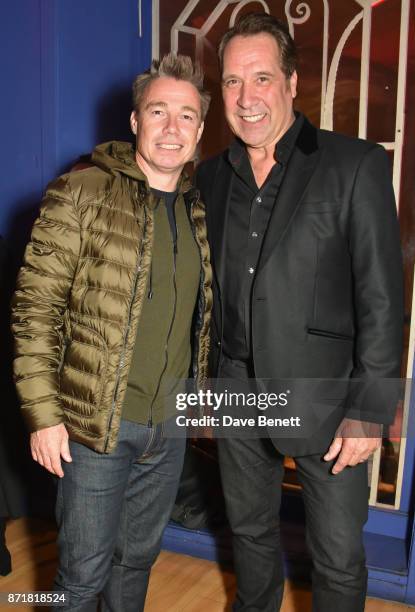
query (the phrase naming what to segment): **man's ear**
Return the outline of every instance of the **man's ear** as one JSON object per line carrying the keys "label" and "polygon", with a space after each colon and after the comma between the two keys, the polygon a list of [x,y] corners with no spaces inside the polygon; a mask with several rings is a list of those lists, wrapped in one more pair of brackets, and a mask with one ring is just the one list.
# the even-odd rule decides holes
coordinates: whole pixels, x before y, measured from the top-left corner
{"label": "man's ear", "polygon": [[135,110],[134,109],[131,113],[130,118],[130,124],[132,132],[136,135],[137,133],[137,122],[138,124],[137,118],[137,114]]}
{"label": "man's ear", "polygon": [[200,140],[203,133],[204,127],[204,121],[202,121],[202,122],[198,129],[197,136],[197,142],[198,144]]}
{"label": "man's ear", "polygon": [[291,93],[293,100],[297,95],[297,79],[298,79],[296,70],[294,71],[289,80],[289,82]]}

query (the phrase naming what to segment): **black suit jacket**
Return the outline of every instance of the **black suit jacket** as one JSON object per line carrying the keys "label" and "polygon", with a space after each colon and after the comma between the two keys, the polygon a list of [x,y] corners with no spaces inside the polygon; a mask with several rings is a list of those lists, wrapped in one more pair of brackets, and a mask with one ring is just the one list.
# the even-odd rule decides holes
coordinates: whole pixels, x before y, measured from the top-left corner
{"label": "black suit jacket", "polygon": [[[295,455],[324,452],[330,443],[336,428],[343,416],[379,423],[389,423],[393,420],[396,397],[386,392],[379,379],[399,377],[402,346],[403,310],[403,276],[398,224],[388,158],[383,148],[376,144],[317,129],[305,120],[287,168],[264,240],[252,292],[252,341],[255,376],[260,379],[291,379],[286,384],[302,390],[300,379],[327,379],[360,381],[359,385],[320,385],[309,402],[302,400],[302,414],[307,422],[307,439],[280,438],[277,429],[268,430],[280,452]],[[221,352],[222,328],[222,295],[227,281],[223,274],[227,217],[234,173],[225,152],[201,164],[197,170],[196,183],[206,204],[208,232],[214,268],[214,307],[212,329],[211,375],[216,376]]]}

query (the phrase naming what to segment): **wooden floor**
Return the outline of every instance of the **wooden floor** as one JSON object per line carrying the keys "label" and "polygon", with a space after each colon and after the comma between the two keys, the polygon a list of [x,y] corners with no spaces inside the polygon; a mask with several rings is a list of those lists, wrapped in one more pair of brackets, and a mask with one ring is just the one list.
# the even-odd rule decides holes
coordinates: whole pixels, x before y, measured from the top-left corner
{"label": "wooden floor", "polygon": [[[145,612],[222,612],[230,610],[235,588],[235,579],[232,573],[222,571],[216,563],[163,551],[155,564],[151,577]],[[9,523],[6,533],[8,547],[12,554],[13,570],[9,576],[0,578],[0,592],[49,590],[55,572],[56,562],[55,530],[50,522],[38,520],[19,519]],[[287,581],[282,612],[309,612],[311,608],[311,595],[307,585],[293,584]],[[366,612],[401,612],[415,609],[408,606],[367,598]],[[46,608],[26,606],[0,607],[1,610],[18,612],[39,611]]]}

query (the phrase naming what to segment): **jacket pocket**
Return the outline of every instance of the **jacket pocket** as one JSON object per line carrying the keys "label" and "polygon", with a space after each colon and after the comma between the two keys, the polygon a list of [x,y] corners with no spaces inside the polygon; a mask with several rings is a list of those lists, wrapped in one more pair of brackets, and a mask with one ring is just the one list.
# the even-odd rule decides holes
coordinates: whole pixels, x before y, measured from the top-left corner
{"label": "jacket pocket", "polygon": [[352,342],[354,340],[353,336],[349,335],[336,333],[331,331],[312,328],[308,328],[307,332],[309,335],[322,337],[332,339]]}
{"label": "jacket pocket", "polygon": [[80,401],[82,405],[78,412],[83,416],[92,416],[101,408],[103,391],[107,380],[108,362],[109,355],[105,341],[100,333],[78,322],[73,322],[72,327],[72,336],[68,345],[60,377],[60,393],[66,404],[73,402],[78,406]]}

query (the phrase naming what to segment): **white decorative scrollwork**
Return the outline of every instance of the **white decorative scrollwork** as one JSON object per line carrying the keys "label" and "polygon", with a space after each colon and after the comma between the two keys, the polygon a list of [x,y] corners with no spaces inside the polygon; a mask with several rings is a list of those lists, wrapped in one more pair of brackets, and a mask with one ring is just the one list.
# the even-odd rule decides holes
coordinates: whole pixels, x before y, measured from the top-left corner
{"label": "white decorative scrollwork", "polygon": [[337,72],[344,47],[353,30],[363,17],[363,10],[357,14],[344,31],[338,43],[332,59],[329,73],[326,93],[324,101],[324,106],[323,110],[321,127],[329,130],[333,130],[333,113],[335,89],[337,77]]}
{"label": "white decorative scrollwork", "polygon": [[[246,5],[253,1],[254,0],[241,0],[238,4],[234,9],[231,15],[229,23],[229,26],[232,27],[234,26],[236,19],[237,16],[240,10]],[[258,2],[263,6],[265,12],[269,14],[270,14],[270,10],[267,4],[264,0],[255,0]]]}
{"label": "white decorative scrollwork", "polygon": [[327,85],[328,63],[328,54],[329,32],[329,7],[328,0],[323,0],[324,11],[323,32],[323,46],[322,69],[321,98],[321,105],[320,122],[323,123],[324,109],[325,103],[324,105]]}
{"label": "white decorative scrollwork", "polygon": [[[359,136],[365,138],[367,122],[371,27],[371,13],[373,9],[373,0],[353,0],[362,9],[352,17],[334,46],[334,53],[329,60],[329,18],[330,8],[335,4],[334,0],[322,0],[324,11],[322,38],[321,103],[320,126],[333,130],[333,110],[337,80],[337,72],[347,41],[358,23],[362,22],[361,78],[359,102]],[[179,33],[186,33],[195,37],[196,58],[203,63],[203,55],[205,47],[211,47],[208,37],[210,31],[227,8],[233,5],[233,10],[228,24],[232,27],[240,10],[254,0],[216,0],[213,8],[201,27],[185,25],[201,0],[187,0],[171,29],[171,50],[177,53],[179,49]],[[407,46],[409,15],[409,0],[401,0],[401,23],[397,107],[395,140],[382,143],[385,148],[394,152],[393,182],[397,201],[399,197],[403,140],[404,104],[406,81]],[[295,27],[305,23],[311,18],[313,0],[302,1],[298,0],[285,0],[284,9],[290,34],[294,39]],[[153,24],[153,57],[158,57],[159,45],[160,0],[152,0]],[[269,3],[264,0],[255,0],[263,6],[265,12],[270,13]],[[139,0],[139,29],[141,34],[141,0]]]}
{"label": "white decorative scrollwork", "polygon": [[305,2],[300,2],[296,8],[296,13],[300,16],[296,17],[290,14],[291,7],[293,0],[286,0],[285,7],[285,12],[287,19],[289,30],[292,37],[294,37],[294,24],[298,25],[306,22],[310,18],[311,12],[310,6]]}

